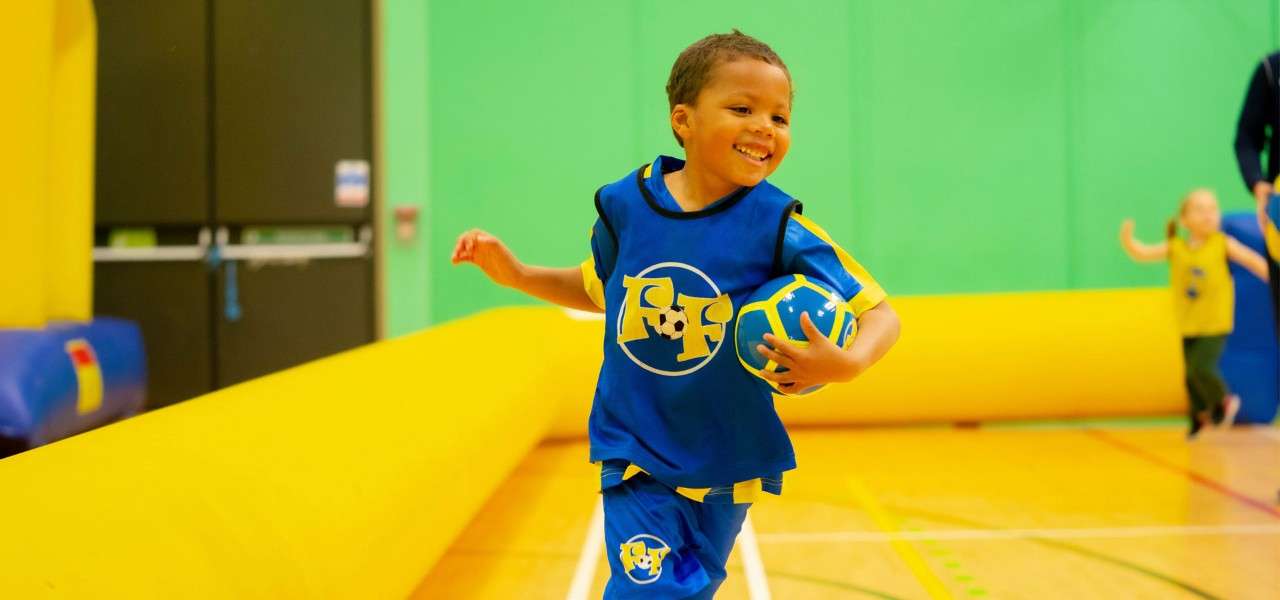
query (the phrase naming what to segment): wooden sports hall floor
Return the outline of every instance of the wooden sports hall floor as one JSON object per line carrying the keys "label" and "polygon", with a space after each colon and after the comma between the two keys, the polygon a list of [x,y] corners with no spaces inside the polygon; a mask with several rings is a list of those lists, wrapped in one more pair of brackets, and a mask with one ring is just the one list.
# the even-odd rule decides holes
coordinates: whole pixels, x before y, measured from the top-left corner
{"label": "wooden sports hall floor", "polygon": [[[757,504],[729,562],[729,577],[717,599],[1006,599],[1183,598],[1280,600],[1280,430],[1267,426],[1208,432],[1190,444],[1176,423],[1155,423],[998,428],[806,429],[792,431],[800,467],[787,475],[784,495]],[[597,469],[586,463],[586,442],[549,442],[538,447],[486,505],[414,593],[413,598],[484,599],[557,599],[599,598],[608,573],[598,527]]]}

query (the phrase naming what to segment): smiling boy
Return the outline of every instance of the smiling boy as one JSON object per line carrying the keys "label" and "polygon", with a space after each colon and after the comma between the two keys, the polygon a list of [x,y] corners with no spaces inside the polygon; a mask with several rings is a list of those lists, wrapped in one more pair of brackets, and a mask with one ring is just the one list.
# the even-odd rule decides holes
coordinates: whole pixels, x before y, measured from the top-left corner
{"label": "smiling boy", "polygon": [[[549,268],[522,264],[496,237],[477,229],[461,234],[451,261],[476,263],[493,281],[564,306],[605,312],[604,355],[589,420],[590,460],[601,465],[606,544],[611,570],[605,598],[711,598],[726,576],[725,563],[751,503],[763,493],[781,494],[783,473],[796,467],[792,444],[776,412],[770,386],[742,368],[735,355],[733,335],[737,310],[754,289],[781,274],[798,273],[830,283],[847,299],[858,320],[858,335],[846,351],[820,334],[806,314],[800,321],[810,343],[805,348],[768,335],[762,353],[789,370],[766,375],[788,389],[852,380],[881,358],[898,338],[899,321],[880,286],[826,232],[801,214],[800,203],[766,181],[782,162],[791,146],[792,89],[790,71],[769,45],[737,31],[704,37],[684,50],[675,61],[667,85],[671,128],[687,159],[661,156],[596,192],[597,219],[592,230],[590,258],[577,268]],[[666,318],[683,318],[688,324],[677,336],[658,330]]]}

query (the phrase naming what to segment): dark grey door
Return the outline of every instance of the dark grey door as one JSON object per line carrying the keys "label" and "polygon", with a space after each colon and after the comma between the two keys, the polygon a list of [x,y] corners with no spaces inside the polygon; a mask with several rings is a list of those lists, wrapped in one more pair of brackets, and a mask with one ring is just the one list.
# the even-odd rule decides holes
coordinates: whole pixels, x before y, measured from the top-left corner
{"label": "dark grey door", "polygon": [[163,2],[139,2],[135,0],[97,0],[96,7],[99,31],[95,170],[96,221],[99,226],[126,225],[204,225],[210,216],[209,179],[207,11],[204,0],[167,0]]}
{"label": "dark grey door", "polygon": [[[98,0],[99,50],[95,312],[133,319],[142,325],[151,371],[150,406],[160,406],[372,341],[375,334],[369,198],[369,162],[372,152],[370,13],[369,0],[174,0],[158,3],[127,0]],[[244,232],[265,227],[292,231],[283,260],[279,244],[244,243]],[[365,168],[364,194],[339,194],[338,164]],[[139,248],[103,248],[127,228],[147,231],[153,241]],[[318,226],[351,233],[344,242],[307,244],[304,230]]]}
{"label": "dark grey door", "polygon": [[[216,220],[250,257],[271,256],[268,243],[258,252],[241,238],[245,227],[280,226],[295,228],[328,224],[348,227],[353,241],[371,213],[367,201],[351,203],[338,196],[338,165],[367,164],[371,154],[369,8],[367,0],[220,0],[214,5]],[[374,335],[371,258],[323,258],[301,246],[293,259],[248,258],[219,269],[218,292],[216,382],[227,385],[372,341]]]}
{"label": "dark grey door", "polygon": [[143,333],[148,363],[148,408],[154,408],[198,396],[213,389],[212,355],[210,312],[210,285],[208,271],[202,261],[156,261],[152,262],[101,262],[95,266],[94,279],[96,313],[131,319],[138,323]]}
{"label": "dark grey door", "polygon": [[98,257],[94,270],[94,314],[122,317],[139,323],[144,338],[149,372],[148,407],[155,408],[205,393],[213,389],[213,326],[210,309],[212,280],[198,247],[201,230],[210,230],[209,158],[207,6],[203,0],[171,0],[164,2],[137,2],[133,0],[98,0],[95,5],[98,23],[98,47],[95,182],[96,246],[106,246],[121,227],[143,227],[152,233],[156,247]]}
{"label": "dark grey door", "polygon": [[370,160],[371,148],[369,7],[366,0],[219,0],[214,4],[215,104],[217,219],[225,224],[316,223],[348,223],[368,221],[368,206],[340,206],[335,200],[335,168],[339,161]]}
{"label": "dark grey door", "polygon": [[[217,381],[219,387],[230,385],[357,346],[370,340],[372,330],[372,288],[367,280],[371,268],[367,258],[337,258],[305,261],[236,261],[234,267],[220,269],[218,280],[220,314],[217,329],[219,359]],[[234,310],[228,312],[228,280],[235,277]]]}

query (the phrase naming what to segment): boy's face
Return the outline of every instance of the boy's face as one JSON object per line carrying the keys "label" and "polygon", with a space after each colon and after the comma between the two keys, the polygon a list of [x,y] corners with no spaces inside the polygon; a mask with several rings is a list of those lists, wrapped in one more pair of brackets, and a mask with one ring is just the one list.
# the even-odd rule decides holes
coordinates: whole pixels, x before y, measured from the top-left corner
{"label": "boy's face", "polygon": [[741,58],[718,64],[692,106],[680,104],[672,110],[672,124],[683,140],[688,160],[703,169],[737,186],[753,186],[774,172],[787,153],[790,143],[791,86],[786,72],[776,66],[755,58]]}

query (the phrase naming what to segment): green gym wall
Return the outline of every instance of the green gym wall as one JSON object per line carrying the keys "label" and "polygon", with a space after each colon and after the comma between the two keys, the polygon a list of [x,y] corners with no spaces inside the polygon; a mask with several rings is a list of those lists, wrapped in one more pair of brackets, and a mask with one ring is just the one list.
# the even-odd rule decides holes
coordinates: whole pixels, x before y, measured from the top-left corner
{"label": "green gym wall", "polygon": [[1235,122],[1249,76],[1260,58],[1277,46],[1277,3],[1273,0],[1075,0],[927,2],[814,0],[785,3],[709,1],[581,2],[550,0],[533,3],[384,1],[382,8],[383,223],[389,228],[394,205],[416,205],[421,209],[419,237],[409,245],[384,236],[387,334],[396,335],[495,306],[535,302],[487,282],[476,269],[450,266],[452,242],[465,228],[482,227],[503,238],[524,261],[553,265],[575,265],[588,255],[593,191],[661,153],[680,155],[667,125],[665,78],[678,51],[702,35],[736,27],[771,44],[789,65],[795,84],[792,151],[772,180],[806,203],[806,214],[822,225],[896,295],[1160,286],[1167,279],[1163,268],[1131,264],[1117,246],[1120,219],[1134,216],[1140,236],[1156,240],[1183,192],[1195,186],[1216,188],[1226,210],[1246,209],[1250,200],[1237,174],[1232,147]]}

